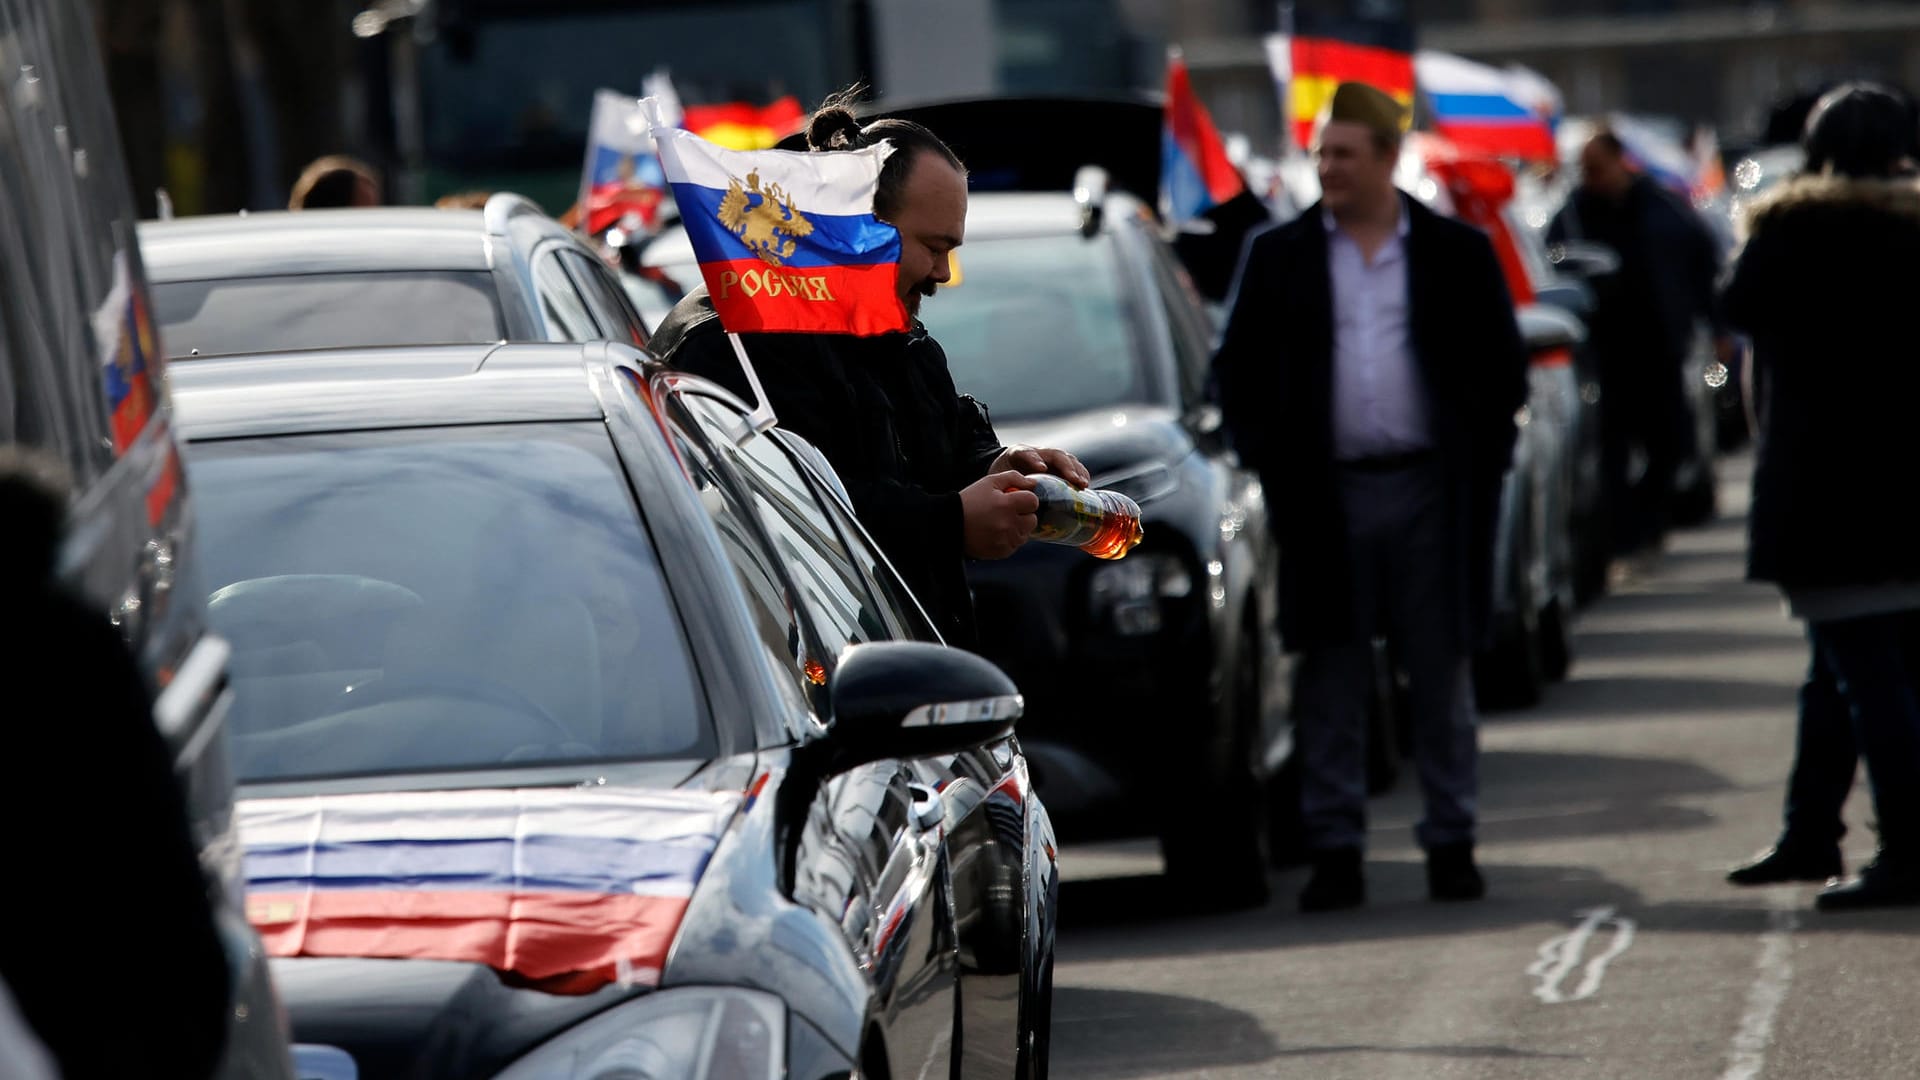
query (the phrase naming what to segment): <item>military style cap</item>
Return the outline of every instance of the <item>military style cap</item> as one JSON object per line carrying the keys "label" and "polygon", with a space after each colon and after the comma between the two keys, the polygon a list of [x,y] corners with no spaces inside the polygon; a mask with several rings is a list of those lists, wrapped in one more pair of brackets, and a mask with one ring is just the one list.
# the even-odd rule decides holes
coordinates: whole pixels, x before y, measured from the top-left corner
{"label": "military style cap", "polygon": [[1348,81],[1338,86],[1321,121],[1322,125],[1332,122],[1344,122],[1362,125],[1383,138],[1399,139],[1405,131],[1407,110],[1390,95],[1367,83]]}

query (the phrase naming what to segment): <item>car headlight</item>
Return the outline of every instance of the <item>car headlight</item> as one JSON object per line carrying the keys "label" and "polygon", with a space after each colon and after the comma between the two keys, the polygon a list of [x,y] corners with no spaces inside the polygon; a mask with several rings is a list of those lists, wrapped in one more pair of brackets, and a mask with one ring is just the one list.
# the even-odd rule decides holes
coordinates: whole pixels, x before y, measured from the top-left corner
{"label": "car headlight", "polygon": [[785,1075],[786,1009],[781,999],[763,992],[732,988],[680,988],[654,993],[591,1018],[538,1047],[498,1075],[498,1080],[774,1080]]}
{"label": "car headlight", "polygon": [[1159,632],[1164,624],[1162,601],[1183,598],[1192,593],[1192,576],[1178,557],[1170,554],[1136,552],[1127,558],[1094,567],[1088,583],[1088,602],[1090,614],[1122,636],[1146,636]]}

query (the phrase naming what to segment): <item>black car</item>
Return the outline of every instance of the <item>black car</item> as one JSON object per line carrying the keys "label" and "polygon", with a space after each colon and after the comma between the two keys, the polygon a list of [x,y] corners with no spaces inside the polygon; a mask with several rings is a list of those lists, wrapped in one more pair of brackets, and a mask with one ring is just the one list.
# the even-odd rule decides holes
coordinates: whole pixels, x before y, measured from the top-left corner
{"label": "black car", "polygon": [[1259,478],[1228,449],[1208,390],[1211,327],[1200,301],[1146,206],[1124,193],[1106,193],[1100,170],[1088,169],[1072,193],[974,193],[956,281],[926,304],[922,318],[945,349],[957,387],[987,403],[1003,440],[1070,449],[1087,465],[1096,486],[1123,491],[1142,507],[1145,538],[1123,561],[1101,562],[1070,548],[1031,543],[1006,561],[971,564],[984,652],[1012,675],[1029,701],[1021,736],[1038,784],[1066,835],[1084,838],[1159,835],[1170,874],[1194,901],[1226,903],[1265,895],[1266,844],[1275,823],[1292,839],[1287,664],[1277,634],[1277,554]]}
{"label": "black car", "polygon": [[778,429],[756,433],[742,404],[705,382],[651,368],[635,350],[604,343],[326,351],[181,363],[173,373],[199,512],[212,621],[234,644],[234,751],[252,919],[266,942],[308,1074],[380,1077],[1046,1075],[1057,871],[1052,830],[1011,730],[1022,705],[1009,678],[982,659],[946,647],[854,518],[816,451]]}
{"label": "black car", "polygon": [[140,224],[139,237],[153,283],[155,310],[169,353],[176,358],[331,348],[525,341],[618,341],[644,347],[647,330],[619,279],[590,247],[527,199],[504,192],[489,198],[484,209],[376,208],[310,210],[183,218]]}

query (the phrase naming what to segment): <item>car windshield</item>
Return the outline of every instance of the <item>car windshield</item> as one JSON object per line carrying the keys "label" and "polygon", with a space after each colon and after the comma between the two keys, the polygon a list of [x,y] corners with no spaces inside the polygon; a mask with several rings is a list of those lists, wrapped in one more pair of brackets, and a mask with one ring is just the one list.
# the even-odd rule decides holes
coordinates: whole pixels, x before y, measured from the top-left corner
{"label": "car windshield", "polygon": [[310,349],[399,345],[468,344],[502,340],[507,336],[493,281],[486,271],[382,271],[269,276],[155,283],[153,291],[164,344],[170,356],[209,356]]}
{"label": "car windshield", "polygon": [[1113,239],[1105,235],[1089,241],[1073,235],[971,241],[957,252],[961,282],[926,301],[920,317],[945,350],[956,387],[989,405],[996,420],[1037,419],[1113,405],[1151,400],[1151,390],[1136,338]]}
{"label": "car windshield", "polygon": [[226,440],[193,445],[189,469],[213,628],[233,645],[233,741],[239,777],[250,782],[545,763],[707,757],[714,742],[690,654],[658,560],[601,424],[521,425]]}

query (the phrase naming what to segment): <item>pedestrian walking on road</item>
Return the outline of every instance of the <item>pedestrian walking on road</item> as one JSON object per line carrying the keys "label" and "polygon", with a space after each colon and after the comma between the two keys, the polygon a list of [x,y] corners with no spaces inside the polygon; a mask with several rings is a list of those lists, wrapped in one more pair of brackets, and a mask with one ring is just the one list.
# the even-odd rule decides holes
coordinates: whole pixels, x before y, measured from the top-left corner
{"label": "pedestrian walking on road", "polygon": [[1774,849],[1737,873],[1750,880],[1800,880],[1839,870],[1840,811],[1854,772],[1849,742],[1867,762],[1879,835],[1878,857],[1850,882],[1832,884],[1816,898],[1822,910],[1920,904],[1920,529],[1900,482],[1920,474],[1920,442],[1911,425],[1920,386],[1910,308],[1920,289],[1920,190],[1911,156],[1920,137],[1912,106],[1887,88],[1853,83],[1823,97],[1809,118],[1805,139],[1808,169],[1757,206],[1721,299],[1728,322],[1752,336],[1759,427],[1750,521],[1749,577],[1780,585],[1794,614],[1808,622],[1815,680],[1831,680],[1845,709],[1841,716],[1803,696],[1787,827]]}
{"label": "pedestrian walking on road", "polygon": [[[1684,370],[1699,324],[1712,318],[1714,288],[1720,265],[1719,248],[1699,215],[1652,179],[1632,168],[1620,137],[1605,129],[1592,136],[1581,153],[1581,185],[1549,225],[1549,242],[1586,241],[1604,246],[1618,256],[1618,270],[1594,281],[1596,304],[1589,331],[1600,363],[1603,495],[1615,530],[1610,540],[1615,554],[1624,555],[1661,544],[1673,511],[1675,474],[1689,456],[1693,421],[1685,392]],[[1732,344],[1722,335],[1717,338],[1723,363],[1732,360]],[[1640,449],[1646,463],[1637,481],[1633,475],[1633,450]]]}
{"label": "pedestrian walking on road", "polygon": [[1485,234],[1432,212],[1393,186],[1405,115],[1402,106],[1374,86],[1348,82],[1337,89],[1316,141],[1323,200],[1294,221],[1257,236],[1248,247],[1216,367],[1229,431],[1243,457],[1261,472],[1281,544],[1281,631],[1288,648],[1301,653],[1295,709],[1302,771],[1302,810],[1314,871],[1299,901],[1303,911],[1331,910],[1363,904],[1367,727],[1376,635],[1389,637],[1409,679],[1409,703],[1426,810],[1416,835],[1426,852],[1430,894],[1437,899],[1478,899],[1486,887],[1474,860],[1478,752],[1470,658],[1488,632],[1496,507],[1516,436],[1515,413],[1525,400],[1527,360],[1499,263]]}
{"label": "pedestrian walking on road", "polygon": [[[913,324],[910,331],[861,338],[845,334],[747,333],[741,335],[780,425],[819,447],[845,484],[858,515],[950,644],[973,648],[977,632],[963,560],[1005,558],[1022,545],[1035,528],[1038,503],[1029,474],[1051,473],[1080,488],[1089,483],[1085,467],[1065,450],[1002,446],[984,405],[955,390],[944,351],[917,320],[920,302],[951,279],[951,252],[962,244],[966,218],[966,173],[957,156],[933,132],[916,123],[887,118],[862,126],[851,111],[851,95],[835,95],[812,116],[806,130],[811,150],[857,150],[888,140],[894,148],[881,170],[873,212],[898,230],[902,247],[896,284]],[[702,285],[676,304],[653,334],[650,348],[670,365],[709,378],[751,401],[754,396],[716,315],[708,290]]]}

